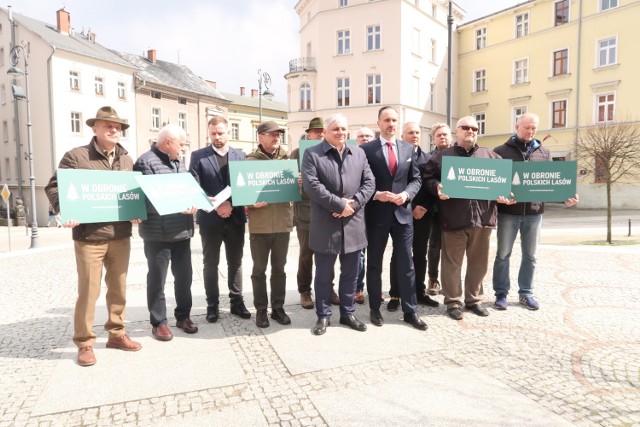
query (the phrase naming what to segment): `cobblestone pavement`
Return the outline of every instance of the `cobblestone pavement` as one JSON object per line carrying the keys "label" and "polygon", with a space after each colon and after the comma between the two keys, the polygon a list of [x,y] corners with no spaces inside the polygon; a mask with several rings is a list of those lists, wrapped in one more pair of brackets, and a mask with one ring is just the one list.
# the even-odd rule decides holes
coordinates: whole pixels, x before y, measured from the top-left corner
{"label": "cobblestone pavement", "polygon": [[[193,239],[194,294],[193,318],[202,330],[194,337],[205,338],[216,329],[236,362],[241,380],[222,384],[213,379],[203,387],[167,393],[155,393],[139,383],[140,398],[47,412],[47,399],[60,400],[62,406],[74,407],[71,392],[53,396],[49,390],[59,378],[55,370],[64,369],[71,375],[87,375],[110,361],[102,355],[113,354],[125,360],[132,355],[101,349],[97,367],[81,368],[74,364],[75,350],[70,342],[75,294],[75,263],[70,245],[0,257],[1,282],[0,287],[0,426],[177,425],[383,425],[414,424],[456,425],[463,419],[469,424],[516,425],[640,426],[640,267],[638,246],[618,247],[540,245],[535,292],[542,308],[531,312],[517,304],[517,295],[510,295],[508,311],[493,311],[490,271],[483,287],[490,316],[482,319],[468,312],[460,323],[445,317],[444,308],[419,308],[419,314],[430,326],[425,334],[403,325],[399,316],[382,310],[386,323],[381,329],[370,325],[367,306],[358,306],[357,314],[370,328],[363,335],[332,324],[324,337],[312,337],[309,330],[315,320],[314,312],[299,308],[295,286],[296,238],[292,236],[289,260],[287,309],[293,320],[291,327],[272,326],[263,330],[224,311],[215,327],[206,323],[202,288],[200,239]],[[151,330],[143,309],[128,313],[128,331],[133,337],[147,340],[140,354],[163,359],[167,365],[176,364],[148,338]],[[140,239],[133,239],[129,294],[144,295],[145,263]],[[394,384],[411,387],[411,382],[457,374],[423,396],[404,396]],[[345,408],[340,396],[366,395],[373,389],[382,394],[360,408]],[[449,393],[462,400],[434,422],[428,415],[438,413],[437,395]],[[119,370],[113,366],[113,376],[95,384],[97,394],[101,388],[117,387]],[[474,422],[474,398],[490,415],[487,422]],[[497,401],[484,394],[501,384],[508,392]],[[250,288],[250,257],[245,256],[245,296]],[[531,419],[525,411],[536,407],[551,418]],[[408,399],[418,400],[423,409],[410,415]],[[350,354],[349,342],[375,351]],[[183,337],[187,347],[207,340]],[[398,408],[397,412],[376,412],[376,406]],[[512,259],[512,269],[519,267],[517,244]],[[100,340],[106,340],[101,326],[95,326]],[[186,379],[199,373],[190,371],[181,373]],[[169,282],[166,295],[173,295]],[[228,307],[228,300],[223,300],[220,307]],[[212,355],[211,363],[222,359]]]}

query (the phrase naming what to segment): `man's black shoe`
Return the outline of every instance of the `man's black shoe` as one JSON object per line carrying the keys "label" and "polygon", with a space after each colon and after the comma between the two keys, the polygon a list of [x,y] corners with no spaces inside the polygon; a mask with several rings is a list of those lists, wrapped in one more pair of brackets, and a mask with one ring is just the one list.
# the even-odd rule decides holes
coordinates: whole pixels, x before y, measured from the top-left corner
{"label": "man's black shoe", "polygon": [[244,319],[248,319],[251,318],[251,314],[247,309],[243,301],[239,301],[241,302],[233,303],[231,306],[230,313],[238,316]]}
{"label": "man's black shoe", "polygon": [[383,318],[379,310],[370,309],[370,319],[372,323],[373,324],[377,326],[381,326],[385,323],[384,322]]}
{"label": "man's black shoe", "polygon": [[340,320],[340,324],[349,326],[350,327],[355,330],[363,332],[367,329],[365,324],[361,322],[353,315],[347,315],[349,316],[341,317]]}
{"label": "man's black shoe", "polygon": [[428,329],[428,325],[423,321],[421,319],[416,313],[404,313],[404,322],[411,324],[413,327],[417,329],[422,331],[426,331]]}
{"label": "man's black shoe", "polygon": [[261,309],[256,311],[256,326],[260,328],[266,328],[270,326],[270,324],[268,318],[267,310],[265,309]]}
{"label": "man's black shoe", "polygon": [[291,321],[289,317],[285,312],[283,308],[273,308],[271,314],[271,318],[277,321],[279,324],[284,325],[288,325],[292,322]]}
{"label": "man's black shoe", "polygon": [[439,306],[439,302],[431,298],[427,294],[423,294],[418,297],[418,302],[423,305],[425,305],[431,307],[437,307]]}
{"label": "man's black shoe", "polygon": [[447,308],[446,312],[448,316],[455,320],[462,320],[463,318],[463,314],[459,307],[455,306],[453,307]]}
{"label": "man's black shoe", "polygon": [[312,333],[315,335],[322,335],[326,332],[326,328],[330,325],[330,318],[326,317],[318,318],[318,319],[316,323],[312,329]]}
{"label": "man's black shoe", "polygon": [[397,297],[391,297],[391,298],[387,305],[387,310],[390,312],[394,312],[398,310],[400,303],[400,299]]}
{"label": "man's black shoe", "polygon": [[483,307],[479,304],[475,304],[473,305],[464,307],[468,310],[479,316],[484,317],[488,316],[489,315],[489,311],[485,308]]}
{"label": "man's black shoe", "polygon": [[208,306],[207,309],[207,313],[206,318],[207,322],[212,323],[216,323],[219,319],[219,309],[218,305],[214,305],[216,306]]}

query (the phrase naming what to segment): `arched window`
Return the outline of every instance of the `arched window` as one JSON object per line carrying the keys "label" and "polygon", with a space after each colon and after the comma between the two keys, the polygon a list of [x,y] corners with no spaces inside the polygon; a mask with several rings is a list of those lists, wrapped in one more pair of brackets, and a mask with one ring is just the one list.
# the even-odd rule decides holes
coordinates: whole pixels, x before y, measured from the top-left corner
{"label": "arched window", "polygon": [[300,111],[307,110],[311,110],[311,88],[310,84],[305,82],[301,84],[300,89]]}

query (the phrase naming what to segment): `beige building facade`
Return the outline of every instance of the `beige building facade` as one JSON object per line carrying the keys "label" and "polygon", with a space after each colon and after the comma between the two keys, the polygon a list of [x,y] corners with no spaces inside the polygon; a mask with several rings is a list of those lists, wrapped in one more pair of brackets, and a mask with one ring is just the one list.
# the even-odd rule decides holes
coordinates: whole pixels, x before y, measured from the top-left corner
{"label": "beige building facade", "polygon": [[[300,17],[300,57],[290,60],[288,79],[289,129],[294,148],[302,137],[310,120],[315,116],[325,117],[334,113],[342,113],[348,118],[350,137],[355,138],[356,130],[365,125],[376,131],[377,112],[381,106],[392,105],[398,110],[401,124],[410,121],[418,122],[425,133],[432,123],[446,121],[447,63],[447,2],[408,0],[299,0],[294,9]],[[462,22],[464,10],[454,7],[454,16],[456,23]],[[430,140],[423,137],[423,145],[428,149]],[[457,98],[454,86],[453,99]],[[457,69],[455,59],[453,69]]]}
{"label": "beige building facade", "polygon": [[[640,0],[532,0],[462,25],[458,30],[458,116],[471,115],[480,123],[481,145],[493,147],[505,142],[513,132],[516,118],[527,111],[540,115],[538,138],[550,148],[555,159],[575,160],[577,144],[585,128],[601,123],[621,121],[640,121],[635,98],[640,60],[636,59],[637,23],[640,18]],[[594,183],[595,176],[582,175],[578,190],[581,196],[581,208],[603,208],[606,204],[603,185]],[[637,186],[621,182],[614,191],[614,207],[640,208],[640,199],[637,195]]]}

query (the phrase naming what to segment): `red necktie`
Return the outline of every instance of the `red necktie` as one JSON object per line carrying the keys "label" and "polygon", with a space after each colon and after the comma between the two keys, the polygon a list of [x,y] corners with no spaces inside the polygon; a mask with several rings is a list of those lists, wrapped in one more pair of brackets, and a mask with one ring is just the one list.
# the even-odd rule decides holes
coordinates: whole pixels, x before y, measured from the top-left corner
{"label": "red necktie", "polygon": [[386,142],[386,144],[388,148],[388,159],[389,169],[392,176],[394,176],[397,170],[397,159],[395,153],[393,149],[393,144],[390,142]]}

